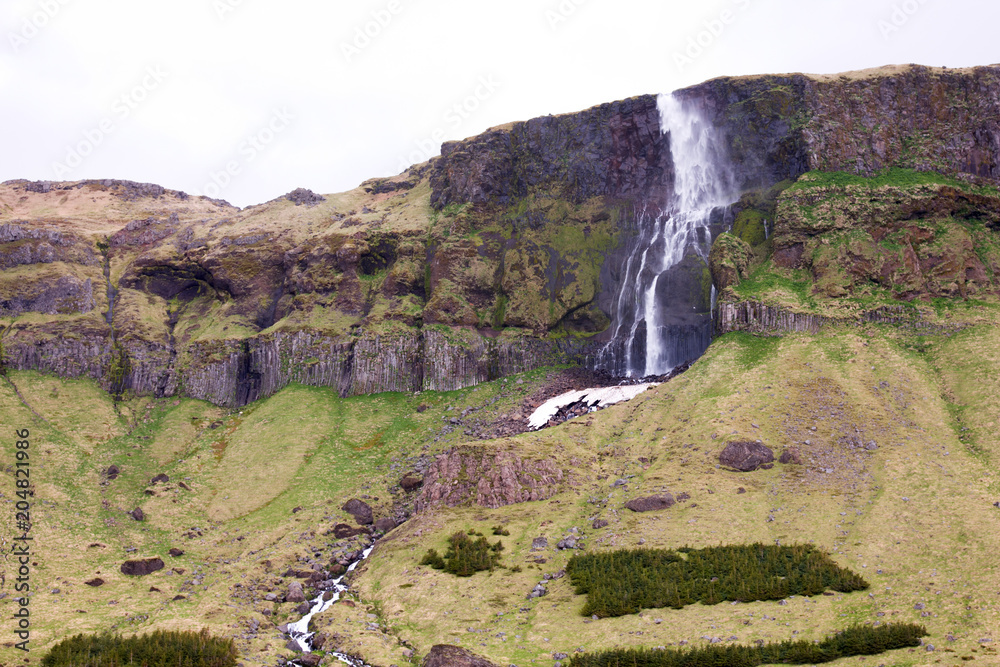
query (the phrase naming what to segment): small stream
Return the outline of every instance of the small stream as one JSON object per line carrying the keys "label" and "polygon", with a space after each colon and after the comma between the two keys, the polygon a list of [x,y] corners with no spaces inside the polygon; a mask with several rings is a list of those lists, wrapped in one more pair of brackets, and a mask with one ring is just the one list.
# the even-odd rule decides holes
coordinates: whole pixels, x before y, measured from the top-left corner
{"label": "small stream", "polygon": [[[328,609],[340,599],[342,593],[346,591],[348,587],[343,583],[344,578],[369,556],[375,545],[365,548],[360,557],[349,565],[346,572],[334,581],[333,596],[328,600],[324,600],[324,596],[330,591],[321,592],[313,601],[310,611],[297,622],[288,624],[287,635],[298,644],[299,648],[305,653],[313,651],[311,640],[315,633],[309,631],[309,624],[313,616]],[[370,667],[360,659],[339,652],[331,652],[327,654],[332,655],[342,662],[353,667]]]}

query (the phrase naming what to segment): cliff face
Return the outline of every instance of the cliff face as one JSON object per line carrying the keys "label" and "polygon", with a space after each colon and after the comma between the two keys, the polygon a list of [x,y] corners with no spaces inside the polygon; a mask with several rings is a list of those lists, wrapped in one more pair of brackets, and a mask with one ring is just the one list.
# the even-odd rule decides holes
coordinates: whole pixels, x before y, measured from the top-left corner
{"label": "cliff face", "polygon": [[[391,390],[453,389],[545,364],[580,360],[609,337],[610,310],[640,211],[660,210],[671,194],[674,169],[654,96],[641,96],[575,113],[510,124],[442,147],[442,156],[390,179],[372,179],[354,191],[323,197],[303,190],[247,210],[151,185],[117,181],[62,183],[7,182],[0,187],[0,355],[4,366],[99,378],[109,390],[165,395],[181,393],[233,407],[270,394],[290,382],[336,387],[342,395]],[[734,228],[757,256],[773,249],[776,269],[810,272],[824,297],[840,298],[873,281],[899,297],[972,295],[993,291],[1000,263],[991,252],[998,205],[983,188],[1000,180],[1000,67],[951,71],[911,66],[824,77],[785,75],[715,79],[677,93],[697,100],[724,135],[743,198],[733,208]],[[871,176],[890,166],[937,171],[949,179],[901,191],[835,183],[786,187],[808,170],[841,170]],[[706,281],[703,265],[692,261],[685,284],[698,304]],[[730,270],[737,279],[750,271],[748,255]]]}

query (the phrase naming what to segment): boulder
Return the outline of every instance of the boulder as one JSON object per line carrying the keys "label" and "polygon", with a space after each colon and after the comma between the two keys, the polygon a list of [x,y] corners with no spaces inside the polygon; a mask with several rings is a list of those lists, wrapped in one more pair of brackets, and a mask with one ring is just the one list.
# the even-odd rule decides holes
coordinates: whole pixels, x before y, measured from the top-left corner
{"label": "boulder", "polygon": [[342,506],[342,509],[353,516],[356,522],[361,525],[371,525],[373,522],[373,515],[371,507],[366,503],[356,498],[348,501]]}
{"label": "boulder", "polygon": [[172,557],[178,557],[183,555],[184,551],[180,549],[176,548],[171,548],[168,552],[168,554]]}
{"label": "boulder", "polygon": [[779,458],[779,462],[782,464],[801,464],[802,462],[800,452],[796,449],[793,448],[784,450]]}
{"label": "boulder", "polygon": [[135,509],[129,513],[135,521],[143,521],[145,517],[143,512],[140,507]]}
{"label": "boulder", "polygon": [[719,456],[720,464],[733,469],[745,472],[753,471],[766,464],[773,463],[774,459],[773,451],[759,442],[744,440],[729,442]]}
{"label": "boulder", "polygon": [[121,566],[120,570],[124,575],[141,576],[146,575],[164,568],[164,562],[157,556],[152,558],[125,561]]}
{"label": "boulder", "polygon": [[317,667],[323,662],[323,656],[317,653],[308,653],[297,658],[297,662],[298,662],[305,667]]}
{"label": "boulder", "polygon": [[400,487],[405,491],[410,492],[415,491],[423,485],[423,478],[415,474],[411,473],[403,477],[400,481]]}
{"label": "boulder", "polygon": [[626,503],[625,507],[634,512],[644,512],[661,510],[669,508],[675,504],[675,499],[670,493],[664,493],[658,495],[640,498],[636,498]]}
{"label": "boulder", "polygon": [[335,525],[333,529],[334,537],[338,539],[346,539],[358,535],[367,533],[366,529],[360,527],[354,528],[347,524],[341,523]]}
{"label": "boulder", "polygon": [[104,475],[107,480],[113,480],[117,478],[121,473],[120,468],[116,465],[111,465],[104,471]]}
{"label": "boulder", "polygon": [[377,530],[383,533],[387,533],[396,527],[396,521],[393,519],[388,517],[384,517],[375,521],[374,525]]}
{"label": "boulder", "polygon": [[153,484],[161,483],[165,483],[169,482],[169,476],[161,473],[152,478],[150,483]]}
{"label": "boulder", "polygon": [[305,601],[306,599],[301,583],[297,582],[293,582],[289,584],[285,599],[288,602],[300,603]]}
{"label": "boulder", "polygon": [[609,525],[607,520],[601,519],[595,519],[592,524],[592,529],[598,529],[603,528]]}
{"label": "boulder", "polygon": [[463,648],[454,645],[440,644],[432,647],[421,663],[421,667],[497,667],[495,664]]}
{"label": "boulder", "polygon": [[84,583],[89,586],[96,587],[102,586],[106,582],[102,579],[98,577],[92,579],[85,582]]}
{"label": "boulder", "polygon": [[538,537],[533,539],[531,548],[534,552],[534,550],[542,550],[548,548],[548,542],[547,538],[543,537]]}

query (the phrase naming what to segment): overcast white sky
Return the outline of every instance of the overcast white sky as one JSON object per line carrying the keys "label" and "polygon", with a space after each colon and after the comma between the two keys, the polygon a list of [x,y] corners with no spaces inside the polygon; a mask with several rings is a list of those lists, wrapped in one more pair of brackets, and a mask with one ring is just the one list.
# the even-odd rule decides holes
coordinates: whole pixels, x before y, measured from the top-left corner
{"label": "overcast white sky", "polygon": [[829,73],[895,63],[958,67],[1000,62],[996,39],[1000,3],[983,0],[684,0],[357,0],[0,0],[0,179],[73,180],[84,178],[124,178],[223,198],[240,207],[266,201],[301,186],[326,194],[353,188],[368,177],[394,175],[410,164],[437,154],[442,139],[460,139],[505,122],[570,111],[639,94],[665,92],[721,75],[804,71]]}

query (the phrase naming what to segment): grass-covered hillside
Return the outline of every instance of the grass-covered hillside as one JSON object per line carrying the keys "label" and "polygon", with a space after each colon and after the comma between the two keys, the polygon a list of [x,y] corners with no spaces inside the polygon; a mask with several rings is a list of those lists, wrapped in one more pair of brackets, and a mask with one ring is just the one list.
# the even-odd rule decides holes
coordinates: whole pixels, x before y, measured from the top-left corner
{"label": "grass-covered hillside", "polygon": [[[826,328],[819,334],[764,339],[736,333],[721,337],[688,372],[632,401],[538,432],[485,441],[465,434],[472,419],[485,423],[524,414],[524,399],[547,382],[548,370],[451,393],[385,394],[343,399],[329,389],[296,386],[232,412],[190,399],[127,398],[117,404],[93,382],[10,370],[0,384],[0,418],[5,428],[3,544],[14,538],[14,428],[31,429],[34,557],[31,662],[53,643],[78,633],[201,629],[236,640],[243,664],[273,664],[278,655],[292,656],[276,626],[296,618],[295,603],[266,601],[269,592],[281,599],[298,570],[348,554],[366,543],[363,536],[339,539],[330,531],[336,523],[355,523],[340,507],[351,497],[367,500],[377,518],[407,513],[417,493],[398,488],[404,474],[426,470],[433,455],[450,449],[515,451],[523,460],[549,461],[564,472],[554,497],[498,507],[432,505],[387,534],[355,575],[353,593],[313,621],[328,637],[325,649],[347,651],[377,665],[404,664],[439,643],[460,644],[502,665],[550,661],[553,654],[624,647],[698,646],[715,637],[727,643],[822,638],[856,623],[916,622],[926,626],[935,651],[905,649],[874,658],[872,664],[995,664],[1000,616],[995,553],[1000,549],[1000,492],[995,397],[1000,390],[1000,339],[995,308],[981,306],[975,315],[988,323],[950,335],[919,336],[888,326]],[[812,545],[871,584],[866,591],[771,601],[688,606],[594,620],[581,614],[586,601],[560,573],[573,555],[625,548],[694,548],[755,542]],[[458,530],[504,542],[497,568],[461,578],[419,563],[429,549],[444,553]],[[718,452],[735,439],[759,439],[777,454],[794,447],[801,461],[743,474],[718,467]],[[667,491],[680,501],[665,510],[638,514],[623,508],[625,501]],[[124,559],[162,557],[167,567],[141,578],[120,574]],[[5,609],[12,600],[14,572],[10,558],[3,562]],[[0,660],[9,664],[24,658],[7,635]],[[555,547],[571,535],[583,551]],[[548,593],[527,599],[541,580]],[[531,549],[537,537],[547,537],[548,547]],[[104,473],[113,464],[121,470],[114,480]],[[125,514],[139,507],[144,521]],[[160,472],[170,481],[149,483]]]}

